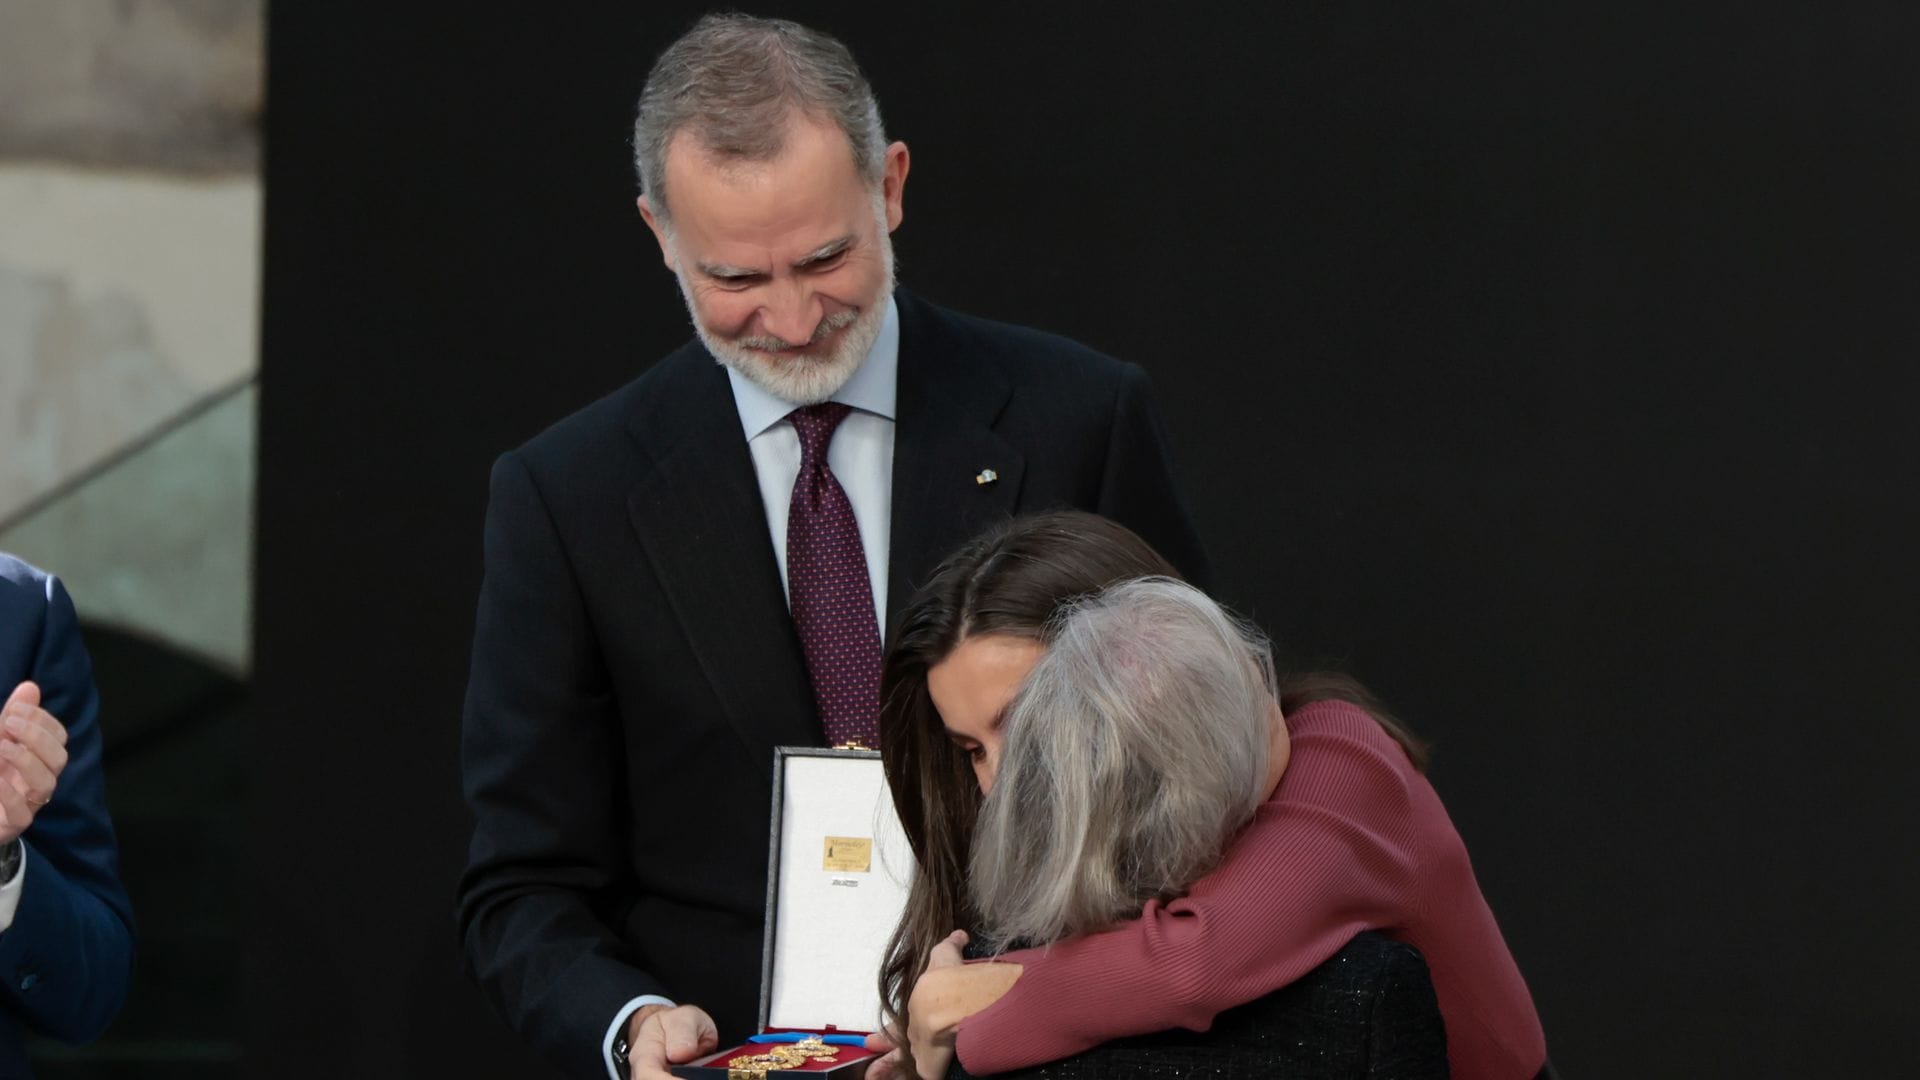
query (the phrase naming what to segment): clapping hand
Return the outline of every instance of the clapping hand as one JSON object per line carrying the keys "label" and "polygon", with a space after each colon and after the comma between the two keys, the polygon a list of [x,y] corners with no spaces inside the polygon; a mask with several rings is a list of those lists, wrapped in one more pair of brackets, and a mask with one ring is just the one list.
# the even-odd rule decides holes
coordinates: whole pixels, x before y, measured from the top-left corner
{"label": "clapping hand", "polygon": [[10,844],[31,826],[37,814],[52,800],[59,776],[68,762],[66,729],[41,706],[40,688],[33,682],[24,682],[15,688],[0,711],[0,845]]}

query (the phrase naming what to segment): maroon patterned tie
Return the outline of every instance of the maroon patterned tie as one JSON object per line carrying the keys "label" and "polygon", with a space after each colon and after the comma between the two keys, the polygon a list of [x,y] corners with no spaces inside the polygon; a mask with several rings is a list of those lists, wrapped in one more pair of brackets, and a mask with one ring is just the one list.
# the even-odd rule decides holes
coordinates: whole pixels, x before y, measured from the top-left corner
{"label": "maroon patterned tie", "polygon": [[787,570],[790,607],[811,677],[819,715],[830,746],[856,741],[869,748],[878,748],[877,718],[881,653],[872,589],[857,524],[849,499],[827,466],[827,448],[838,425],[852,410],[845,404],[830,402],[798,409],[788,415],[800,438],[803,459],[791,498],[787,527]]}

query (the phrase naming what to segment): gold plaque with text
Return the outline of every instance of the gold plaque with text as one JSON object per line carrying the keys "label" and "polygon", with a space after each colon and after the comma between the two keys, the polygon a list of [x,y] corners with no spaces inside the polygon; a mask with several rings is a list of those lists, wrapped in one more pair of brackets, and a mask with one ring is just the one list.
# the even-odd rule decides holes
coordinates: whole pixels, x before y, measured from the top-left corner
{"label": "gold plaque with text", "polygon": [[830,837],[825,838],[825,856],[823,869],[838,872],[869,872],[871,863],[872,840],[868,838]]}

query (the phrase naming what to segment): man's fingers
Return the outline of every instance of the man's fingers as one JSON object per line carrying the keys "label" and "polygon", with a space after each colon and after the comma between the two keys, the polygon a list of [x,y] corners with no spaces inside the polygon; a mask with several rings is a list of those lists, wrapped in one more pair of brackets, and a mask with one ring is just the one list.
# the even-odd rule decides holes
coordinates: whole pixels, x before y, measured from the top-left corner
{"label": "man's fingers", "polygon": [[17,765],[25,771],[43,769],[53,777],[59,777],[70,759],[66,748],[57,741],[48,729],[38,724],[29,723],[21,727],[22,734],[16,734],[10,720],[4,730],[0,732],[0,760]]}
{"label": "man's fingers", "polygon": [[632,1080],[663,1080],[670,1077],[669,1066],[686,1062],[718,1048],[717,1029],[709,1016],[695,1005],[653,1010],[641,1020],[629,1051]]}
{"label": "man's fingers", "polygon": [[0,782],[0,808],[6,812],[9,822],[22,827],[31,820],[31,807],[14,770],[8,769],[4,775],[5,782]]}
{"label": "man's fingers", "polygon": [[651,1014],[642,1018],[632,1037],[629,1052],[631,1080],[656,1080],[672,1077],[667,1070],[669,1063],[666,1056],[665,1031],[658,1019],[658,1013],[666,1010],[653,1010]]}
{"label": "man's fingers", "polygon": [[718,1038],[716,1026],[703,1010],[693,1006],[682,1006],[660,1014],[659,1018],[665,1028],[667,1057],[673,1062],[682,1063],[717,1048]]}
{"label": "man's fingers", "polygon": [[0,707],[0,714],[11,715],[18,709],[24,711],[38,708],[41,703],[40,689],[35,682],[26,681],[17,685],[7,699],[5,705]]}
{"label": "man's fingers", "polygon": [[56,782],[56,773],[26,747],[16,741],[0,739],[0,761],[7,763],[10,780],[17,778],[19,788],[29,804],[37,809],[51,801]]}
{"label": "man's fingers", "polygon": [[0,782],[0,844],[9,843],[22,834],[33,821],[33,808],[29,806],[24,795],[10,782]]}
{"label": "man's fingers", "polygon": [[58,751],[64,764],[64,749],[68,737],[64,726],[45,709],[34,708],[0,710],[0,733],[27,743],[49,760],[52,752]]}

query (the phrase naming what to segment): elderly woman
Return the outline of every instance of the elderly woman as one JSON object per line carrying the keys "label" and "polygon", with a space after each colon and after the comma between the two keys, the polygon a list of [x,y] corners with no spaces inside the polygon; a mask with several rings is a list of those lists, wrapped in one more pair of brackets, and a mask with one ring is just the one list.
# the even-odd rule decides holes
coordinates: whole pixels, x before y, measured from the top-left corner
{"label": "elderly woman", "polygon": [[[920,868],[881,983],[898,1031],[912,1034],[921,1074],[934,1075],[949,1047],[976,1074],[1036,1065],[1165,1028],[1205,1031],[1219,1015],[1294,985],[1368,930],[1419,948],[1432,972],[1454,1076],[1525,1080],[1544,1070],[1545,1045],[1529,995],[1471,873],[1464,847],[1418,766],[1418,747],[1352,681],[1325,675],[1274,681],[1263,645],[1224,616],[1201,634],[1192,591],[1164,582],[1085,600],[1117,583],[1174,572],[1126,529],[1085,514],[1057,514],[1019,521],[952,556],[911,605],[887,660],[882,711],[882,758]],[[1000,962],[959,966],[951,931],[972,926]],[[1190,610],[1177,636],[1153,631],[1173,609]]]}

